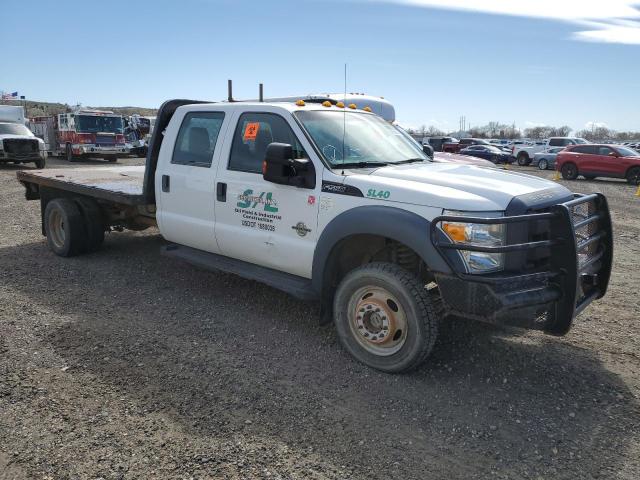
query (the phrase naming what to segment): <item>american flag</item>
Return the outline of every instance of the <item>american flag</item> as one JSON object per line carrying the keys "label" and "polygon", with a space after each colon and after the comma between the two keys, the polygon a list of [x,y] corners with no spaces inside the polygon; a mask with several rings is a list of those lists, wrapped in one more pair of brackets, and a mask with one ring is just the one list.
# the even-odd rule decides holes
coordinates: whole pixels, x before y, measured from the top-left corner
{"label": "american flag", "polygon": [[7,93],[3,93],[1,98],[3,99],[1,100],[11,100],[18,99],[18,92],[16,91],[17,92]]}

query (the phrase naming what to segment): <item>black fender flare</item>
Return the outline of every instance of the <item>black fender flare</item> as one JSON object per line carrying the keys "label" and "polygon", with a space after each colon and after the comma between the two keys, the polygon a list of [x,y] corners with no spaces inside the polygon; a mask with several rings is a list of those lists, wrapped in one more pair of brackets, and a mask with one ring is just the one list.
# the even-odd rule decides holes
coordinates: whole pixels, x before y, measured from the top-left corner
{"label": "black fender flare", "polygon": [[382,236],[399,242],[414,250],[422,259],[431,271],[441,273],[452,273],[448,265],[433,245],[430,239],[430,221],[414,213],[400,208],[385,206],[372,205],[353,208],[342,213],[337,216],[327,224],[319,238],[315,249],[312,267],[312,288],[318,295],[322,296],[328,260],[335,246],[342,240],[350,236],[360,234],[370,234]]}

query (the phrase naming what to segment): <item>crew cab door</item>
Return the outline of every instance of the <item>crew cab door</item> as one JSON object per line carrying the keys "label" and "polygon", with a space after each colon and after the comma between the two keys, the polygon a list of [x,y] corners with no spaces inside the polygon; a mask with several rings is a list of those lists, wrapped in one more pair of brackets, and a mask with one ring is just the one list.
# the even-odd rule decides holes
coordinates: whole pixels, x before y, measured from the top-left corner
{"label": "crew cab door", "polygon": [[175,142],[163,141],[159,155],[156,173],[156,200],[158,205],[157,220],[162,234],[168,241],[215,253],[219,252],[214,230],[215,220],[215,179],[224,131],[226,124],[224,112],[212,110],[204,111],[189,111],[178,108],[165,133],[165,139],[175,138]]}
{"label": "crew cab door", "polygon": [[[216,183],[216,235],[222,254],[228,256],[300,276],[310,278],[314,250],[318,235],[317,228],[318,207],[317,200],[321,182],[317,180],[314,188],[302,188],[265,181],[261,173],[267,147],[272,142],[292,144],[294,150],[305,156],[311,149],[298,125],[290,119],[290,114],[283,116],[271,107],[266,106],[240,111],[235,115],[228,135],[232,140],[225,145],[224,158],[221,162]],[[322,174],[316,164],[316,179]]]}

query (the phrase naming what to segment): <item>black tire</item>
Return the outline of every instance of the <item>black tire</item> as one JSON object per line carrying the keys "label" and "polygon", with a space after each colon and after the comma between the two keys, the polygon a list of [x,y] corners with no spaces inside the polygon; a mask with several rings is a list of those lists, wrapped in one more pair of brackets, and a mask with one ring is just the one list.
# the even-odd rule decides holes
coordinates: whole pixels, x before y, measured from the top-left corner
{"label": "black tire", "polygon": [[66,159],[69,162],[74,162],[75,160],[74,155],[73,157],[73,152],[72,148],[70,144],[67,144],[65,149]]}
{"label": "black tire", "polygon": [[525,166],[529,164],[531,160],[526,152],[519,152],[517,156],[517,161],[518,165],[523,166]]}
{"label": "black tire", "polygon": [[538,168],[541,170],[546,170],[548,167],[548,162],[547,160],[543,158],[544,159],[540,159],[538,163]]}
{"label": "black tire", "polygon": [[[436,340],[438,329],[438,319],[431,299],[426,289],[414,275],[397,265],[389,263],[370,263],[357,268],[348,273],[338,286],[334,299],[334,320],[340,341],[349,353],[362,363],[375,369],[390,373],[405,372],[418,366],[428,357]],[[368,327],[363,329],[362,323],[372,324],[375,320],[378,324],[378,330],[371,339],[363,337],[368,336]],[[374,343],[376,333],[387,338],[378,343]],[[377,291],[378,299],[372,294],[370,289]],[[371,310],[371,303],[381,308]],[[372,352],[371,348],[380,352],[386,349],[385,353]],[[380,325],[380,318],[388,323]],[[385,295],[389,298],[385,301],[380,301]],[[403,323],[396,319],[402,315]]]}
{"label": "black tire", "polygon": [[640,167],[633,167],[628,171],[626,176],[627,182],[633,185],[640,185]]}
{"label": "black tire", "polygon": [[44,216],[45,233],[47,237],[47,242],[51,250],[56,254],[63,257],[68,257],[75,256],[87,250],[87,236],[82,215],[76,203],[69,199],[63,198],[59,198],[50,201],[47,205]]}
{"label": "black tire", "polygon": [[37,169],[44,169],[46,165],[46,160],[47,159],[41,158],[37,160],[36,159],[35,165]]}
{"label": "black tire", "polygon": [[104,241],[105,226],[104,217],[101,208],[93,199],[80,197],[73,199],[79,208],[82,215],[85,230],[87,238],[85,249],[80,253],[90,253],[99,250]]}
{"label": "black tire", "polygon": [[107,156],[106,159],[111,163],[116,163],[118,161],[118,157],[116,156]]}
{"label": "black tire", "polygon": [[562,176],[565,180],[575,180],[578,176],[578,170],[577,166],[573,163],[566,163],[562,166],[561,170]]}

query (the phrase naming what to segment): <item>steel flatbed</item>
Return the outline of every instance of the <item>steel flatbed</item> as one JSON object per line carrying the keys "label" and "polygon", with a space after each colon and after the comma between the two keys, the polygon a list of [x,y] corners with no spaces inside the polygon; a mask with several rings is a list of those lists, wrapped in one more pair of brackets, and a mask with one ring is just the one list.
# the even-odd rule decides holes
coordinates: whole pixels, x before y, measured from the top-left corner
{"label": "steel flatbed", "polygon": [[61,190],[88,197],[124,205],[135,206],[149,204],[144,194],[144,182],[145,166],[125,166],[121,167],[96,167],[51,169],[31,171],[19,171],[16,176],[27,188],[27,192],[37,195],[42,188]]}

